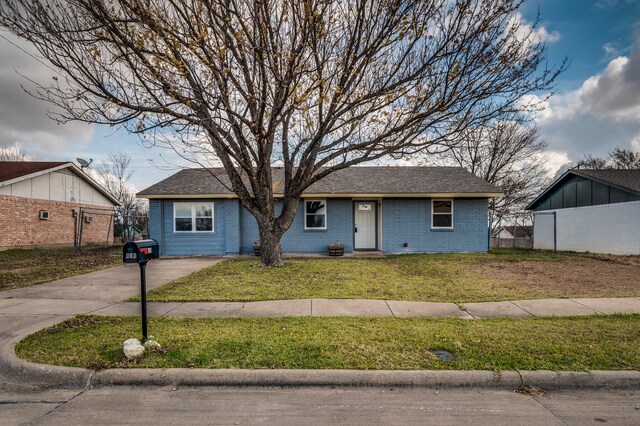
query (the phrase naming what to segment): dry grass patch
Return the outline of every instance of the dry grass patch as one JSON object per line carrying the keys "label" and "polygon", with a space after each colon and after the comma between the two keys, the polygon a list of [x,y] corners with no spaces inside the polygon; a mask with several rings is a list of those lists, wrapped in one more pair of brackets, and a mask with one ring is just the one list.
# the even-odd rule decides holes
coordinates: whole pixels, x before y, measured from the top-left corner
{"label": "dry grass patch", "polygon": [[97,248],[85,248],[79,252],[72,248],[56,249],[21,249],[0,251],[0,291],[39,284],[94,271],[118,265],[122,263],[121,247],[111,249]]}
{"label": "dry grass patch", "polygon": [[485,254],[443,254],[388,256],[376,259],[339,258],[289,259],[282,268],[257,268],[258,261],[254,259],[229,260],[169,283],[149,293],[149,301],[251,301],[313,298],[376,299],[465,303],[473,302],[547,298],[582,297],[617,297],[640,296],[640,262],[635,262],[635,257],[616,258],[566,253],[506,251],[502,250]]}

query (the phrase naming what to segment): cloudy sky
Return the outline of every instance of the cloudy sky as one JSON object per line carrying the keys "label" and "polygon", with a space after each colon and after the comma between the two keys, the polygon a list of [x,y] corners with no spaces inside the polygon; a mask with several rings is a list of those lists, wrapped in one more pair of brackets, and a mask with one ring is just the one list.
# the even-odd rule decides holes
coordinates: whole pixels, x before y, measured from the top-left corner
{"label": "cloudy sky", "polygon": [[[548,140],[551,173],[565,163],[579,160],[586,152],[602,156],[617,146],[640,151],[640,0],[528,0],[522,9],[521,19],[526,23],[534,22],[539,13],[541,23],[537,33],[548,43],[550,65],[559,65],[566,56],[570,61],[569,69],[558,79],[557,94],[535,120]],[[135,137],[128,136],[124,131],[78,123],[59,125],[47,117],[49,106],[26,95],[19,85],[26,83],[20,72],[36,80],[47,81],[55,74],[0,37],[0,146],[17,143],[35,160],[72,160],[78,157],[103,161],[110,152],[126,152],[133,157],[136,172],[132,181],[137,189],[142,189],[175,172],[175,168],[159,167],[176,161],[171,153],[157,149],[144,148]],[[15,41],[9,34],[1,33],[10,40]]]}

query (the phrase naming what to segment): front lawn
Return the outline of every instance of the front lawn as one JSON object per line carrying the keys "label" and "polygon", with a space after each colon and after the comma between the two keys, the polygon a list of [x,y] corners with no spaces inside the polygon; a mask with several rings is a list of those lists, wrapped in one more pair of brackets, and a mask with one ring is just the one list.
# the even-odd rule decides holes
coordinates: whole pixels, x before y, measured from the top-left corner
{"label": "front lawn", "polygon": [[570,297],[619,297],[640,296],[640,257],[600,256],[569,253],[514,251],[498,251],[486,254],[444,254],[387,256],[383,258],[320,258],[288,259],[283,268],[259,268],[257,259],[228,260],[192,274],[149,292],[148,300],[161,302],[178,301],[249,301],[314,298],[371,299],[447,302],[471,302]]}
{"label": "front lawn", "polygon": [[[494,370],[640,370],[640,315],[616,315],[584,317],[468,320],[456,319],[392,318],[219,318],[150,318],[149,329],[162,346],[162,351],[148,353],[139,361],[129,361],[123,356],[122,341],[140,335],[140,318],[80,316],[29,336],[16,347],[17,356],[33,362],[98,369],[123,367],[152,368],[186,367],[193,368],[371,369],[419,370],[423,369]],[[428,352],[434,350],[448,350],[458,359],[453,362],[441,362]]]}
{"label": "front lawn", "polygon": [[111,249],[97,248],[85,248],[79,252],[72,248],[58,249],[20,249],[0,251],[0,291],[38,284],[106,268],[122,264],[122,252],[121,247]]}

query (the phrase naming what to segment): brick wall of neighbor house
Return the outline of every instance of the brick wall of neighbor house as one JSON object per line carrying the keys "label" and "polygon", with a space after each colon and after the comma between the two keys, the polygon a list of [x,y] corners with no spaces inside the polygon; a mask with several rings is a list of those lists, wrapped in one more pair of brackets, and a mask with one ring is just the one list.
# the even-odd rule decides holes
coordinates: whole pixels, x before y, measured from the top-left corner
{"label": "brick wall of neighbor house", "polygon": [[[72,215],[72,210],[82,207],[104,209],[106,206],[91,206],[75,203],[35,199],[0,195],[0,250],[15,247],[74,246],[76,219]],[[104,244],[106,239],[111,217],[93,215],[93,222],[83,224],[83,244]],[[45,220],[39,219],[39,210],[45,210],[49,212],[49,219]],[[109,235],[109,244],[113,244],[113,227]]]}
{"label": "brick wall of neighbor house", "polygon": [[[488,199],[454,199],[453,230],[431,230],[431,199],[384,199],[382,203],[382,250],[387,253],[454,252],[484,252],[488,250]],[[404,243],[408,243],[408,247],[404,248]]]}

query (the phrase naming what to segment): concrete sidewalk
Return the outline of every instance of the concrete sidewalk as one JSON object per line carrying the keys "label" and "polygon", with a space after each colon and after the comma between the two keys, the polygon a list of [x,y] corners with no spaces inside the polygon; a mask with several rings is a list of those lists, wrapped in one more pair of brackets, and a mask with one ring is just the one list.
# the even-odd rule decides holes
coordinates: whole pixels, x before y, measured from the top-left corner
{"label": "concrete sidewalk", "polygon": [[[166,317],[296,317],[305,316],[322,317],[333,316],[390,317],[432,317],[469,319],[591,315],[596,314],[605,315],[619,313],[640,313],[640,298],[576,298],[572,299],[549,299],[491,302],[461,304],[383,300],[347,299],[307,299],[243,302],[186,302],[148,303],[149,316]],[[140,315],[140,303],[136,302],[113,303],[106,300],[13,298],[0,300],[0,315],[64,315],[87,314],[118,316],[133,316]]]}

